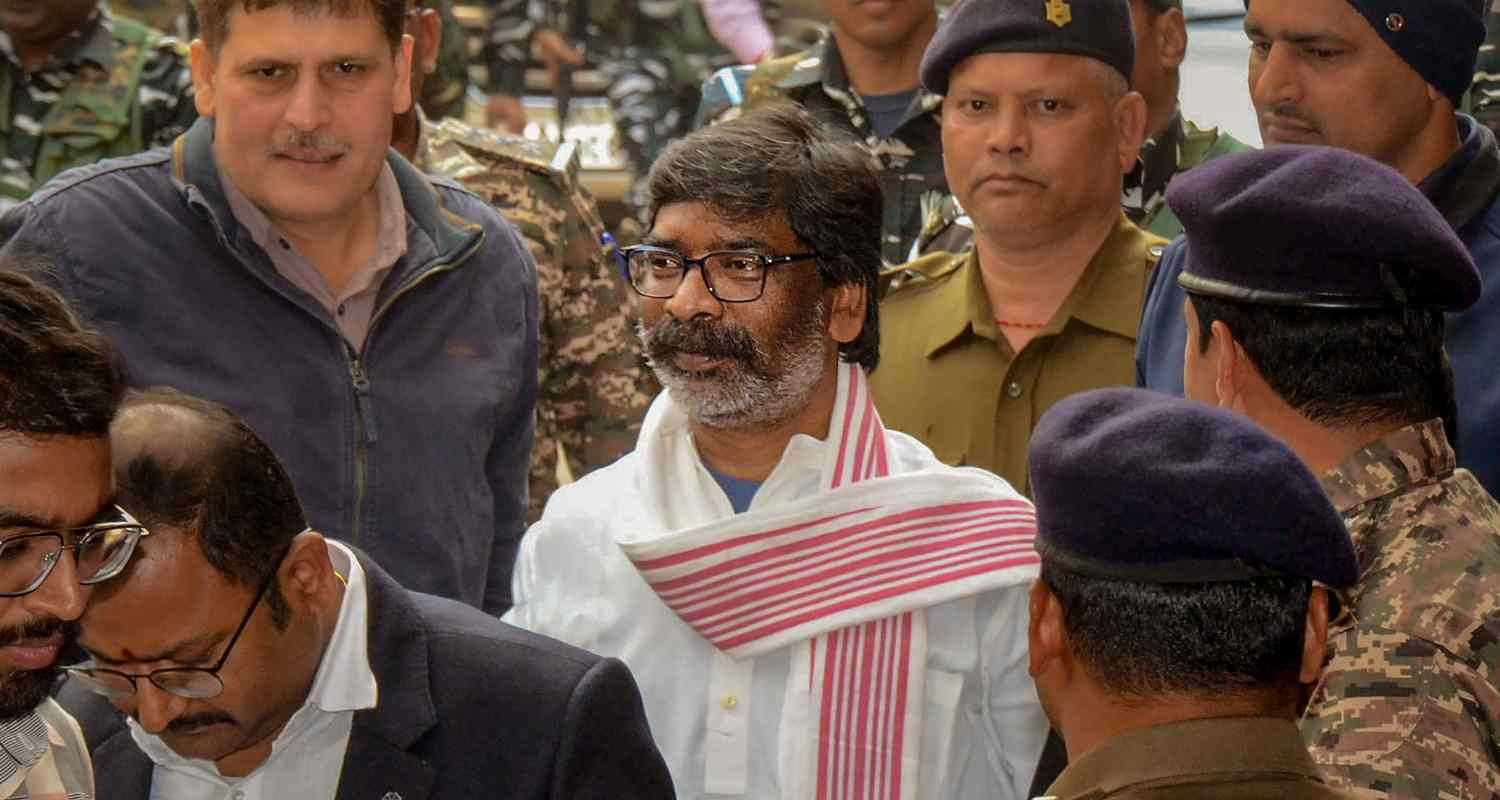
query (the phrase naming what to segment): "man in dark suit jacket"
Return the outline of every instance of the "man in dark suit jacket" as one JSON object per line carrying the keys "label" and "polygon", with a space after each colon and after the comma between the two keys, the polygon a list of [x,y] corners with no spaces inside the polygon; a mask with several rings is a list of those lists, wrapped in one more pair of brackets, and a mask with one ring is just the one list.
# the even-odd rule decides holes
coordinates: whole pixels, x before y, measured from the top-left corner
{"label": "man in dark suit jacket", "polygon": [[177,393],[159,390],[132,396],[111,431],[120,501],[151,530],[113,592],[96,592],[83,620],[80,641],[92,659],[74,670],[61,698],[85,730],[103,800],[218,796],[344,800],[471,800],[475,798],[673,798],[672,783],[650,735],[636,684],[625,665],[519,630],[460,603],[405,590],[364,555],[305,528],[289,479],[263,442],[224,408]]}

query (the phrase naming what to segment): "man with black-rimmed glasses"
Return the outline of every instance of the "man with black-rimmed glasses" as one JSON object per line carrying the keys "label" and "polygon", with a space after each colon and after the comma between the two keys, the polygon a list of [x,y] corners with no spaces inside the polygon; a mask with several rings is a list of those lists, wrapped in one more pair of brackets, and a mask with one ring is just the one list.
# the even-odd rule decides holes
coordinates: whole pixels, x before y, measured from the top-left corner
{"label": "man with black-rimmed glasses", "polygon": [[79,642],[90,659],[73,667],[59,700],[80,720],[99,780],[113,800],[344,800],[402,797],[412,800],[672,800],[670,780],[647,728],[638,690],[624,665],[518,630],[459,602],[406,590],[361,551],[309,529],[287,472],[263,440],[224,407],[171,390],[154,390],[129,396],[111,430],[119,502],[152,528],[124,576],[93,596],[81,620]]}
{"label": "man with black-rimmed glasses", "polygon": [[93,798],[94,777],[77,723],[47,696],[56,679],[58,654],[70,643],[93,586],[120,573],[145,530],[114,506],[108,429],[118,407],[122,384],[112,351],[103,339],[82,328],[57,295],[13,271],[0,270],[0,797]]}
{"label": "man with black-rimmed glasses", "polygon": [[623,275],[639,298],[639,332],[664,391],[652,404],[633,453],[557,492],[522,542],[508,621],[626,662],[640,681],[648,717],[681,797],[994,799],[1023,798],[1047,728],[1026,670],[1026,587],[1036,572],[1031,505],[1002,480],[980,470],[947,468],[914,438],[883,429],[865,375],[876,366],[879,342],[876,298],[881,210],[877,163],[856,140],[819,124],[807,110],[783,103],[696,132],[667,148],[650,173],[652,225],[642,244],[621,250]]}

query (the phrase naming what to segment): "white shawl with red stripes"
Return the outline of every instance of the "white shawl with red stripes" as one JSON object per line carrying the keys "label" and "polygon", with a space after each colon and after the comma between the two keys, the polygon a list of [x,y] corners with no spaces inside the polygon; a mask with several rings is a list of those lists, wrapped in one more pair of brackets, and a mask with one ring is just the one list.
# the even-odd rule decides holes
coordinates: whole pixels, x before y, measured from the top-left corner
{"label": "white shawl with red stripes", "polygon": [[666,531],[639,532],[638,538],[621,537],[617,543],[662,601],[717,648],[737,660],[795,646],[782,726],[781,766],[788,798],[911,800],[916,797],[926,658],[925,608],[1030,580],[1036,564],[1033,507],[1002,480],[984,471],[946,469],[890,476],[886,464],[886,437],[861,368],[841,363],[835,410],[830,422],[831,447],[821,475],[826,492],[804,500],[723,518],[721,505],[673,489],[693,485],[701,465],[689,437],[652,435],[653,429],[683,423],[671,402],[655,404],[642,432],[643,490],[668,524]]}

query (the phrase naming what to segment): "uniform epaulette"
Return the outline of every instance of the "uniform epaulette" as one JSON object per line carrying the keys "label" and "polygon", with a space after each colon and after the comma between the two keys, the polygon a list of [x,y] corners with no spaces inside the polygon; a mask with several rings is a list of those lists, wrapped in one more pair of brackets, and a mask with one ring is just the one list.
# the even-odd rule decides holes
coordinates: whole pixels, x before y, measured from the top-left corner
{"label": "uniform epaulette", "polygon": [[879,283],[883,297],[888,297],[896,293],[906,290],[932,284],[957,271],[963,264],[967,257],[966,253],[935,252],[906,263],[887,267],[880,272]]}
{"label": "uniform epaulette", "polygon": [[557,164],[558,145],[550,142],[529,139],[474,126],[453,118],[446,118],[434,124],[442,138],[450,140],[465,148],[478,151],[486,156],[514,162],[530,170],[550,175],[571,182],[576,180],[579,162],[574,148],[574,157],[564,164]]}
{"label": "uniform epaulette", "polygon": [[783,97],[786,91],[819,82],[824,70],[821,46],[809,50],[770,60],[758,65],[746,80],[746,103]]}

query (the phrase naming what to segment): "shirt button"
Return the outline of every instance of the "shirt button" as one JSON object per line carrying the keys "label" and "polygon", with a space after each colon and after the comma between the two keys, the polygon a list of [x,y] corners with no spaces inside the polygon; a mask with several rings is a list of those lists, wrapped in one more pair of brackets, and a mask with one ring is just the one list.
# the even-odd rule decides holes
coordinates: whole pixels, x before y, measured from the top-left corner
{"label": "shirt button", "polygon": [[[283,238],[279,240],[279,243],[284,250],[290,250],[292,245],[285,239]],[[238,800],[238,798],[235,799]]]}
{"label": "shirt button", "polygon": [[337,308],[337,314],[340,316],[344,316],[346,312],[346,304],[339,304]]}
{"label": "shirt button", "polygon": [[1006,393],[1010,398],[1015,399],[1020,398],[1023,393],[1023,387],[1018,381],[1011,381],[1006,387]]}
{"label": "shirt button", "polygon": [[734,710],[738,704],[738,700],[736,696],[732,694],[727,694],[721,700],[721,705],[724,710]]}

